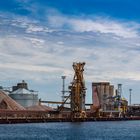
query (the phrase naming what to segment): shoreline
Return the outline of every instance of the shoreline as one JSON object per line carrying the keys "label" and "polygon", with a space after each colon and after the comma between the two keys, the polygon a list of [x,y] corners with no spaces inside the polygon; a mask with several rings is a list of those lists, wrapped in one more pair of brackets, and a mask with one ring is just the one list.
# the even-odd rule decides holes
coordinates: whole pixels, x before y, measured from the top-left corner
{"label": "shoreline", "polygon": [[0,119],[0,124],[16,124],[20,123],[18,124],[23,123],[45,123],[49,122],[47,123],[52,122],[90,122],[105,121],[129,121],[136,120],[140,120],[140,117],[134,117],[118,118],[109,118],[103,117],[105,118],[8,118]]}

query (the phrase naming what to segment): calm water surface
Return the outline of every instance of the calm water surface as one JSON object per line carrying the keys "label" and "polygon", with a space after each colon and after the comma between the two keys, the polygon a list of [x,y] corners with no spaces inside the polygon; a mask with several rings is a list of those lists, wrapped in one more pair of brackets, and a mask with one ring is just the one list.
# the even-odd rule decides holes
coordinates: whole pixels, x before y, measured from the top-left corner
{"label": "calm water surface", "polygon": [[50,140],[140,140],[140,121],[117,121],[115,122],[93,122],[73,123],[48,123],[28,124],[5,124],[0,125],[0,140]]}

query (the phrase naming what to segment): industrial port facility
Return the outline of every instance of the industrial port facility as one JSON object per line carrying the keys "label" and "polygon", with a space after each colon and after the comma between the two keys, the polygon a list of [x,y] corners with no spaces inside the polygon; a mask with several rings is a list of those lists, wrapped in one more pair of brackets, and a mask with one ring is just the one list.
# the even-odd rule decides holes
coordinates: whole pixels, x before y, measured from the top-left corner
{"label": "industrial port facility", "polygon": [[[73,79],[69,86],[68,85],[68,90],[65,90],[65,76],[62,76],[63,83],[62,88],[62,101],[46,101],[38,98],[38,92],[29,89],[27,84],[24,80],[20,83],[15,86],[13,86],[11,90],[4,89],[2,86],[0,89],[0,123],[16,123],[35,122],[39,122],[72,121],[98,121],[121,120],[131,120],[140,119],[140,105],[131,105],[131,97],[129,105],[127,100],[122,97],[122,84],[119,84],[116,90],[113,85],[108,82],[94,82],[91,84],[92,90],[92,103],[88,103],[85,101],[86,91],[84,76],[84,72],[85,62],[74,62],[72,66],[74,71]],[[58,106],[54,108],[47,106],[49,104],[55,104]],[[131,96],[131,89],[130,94]]]}

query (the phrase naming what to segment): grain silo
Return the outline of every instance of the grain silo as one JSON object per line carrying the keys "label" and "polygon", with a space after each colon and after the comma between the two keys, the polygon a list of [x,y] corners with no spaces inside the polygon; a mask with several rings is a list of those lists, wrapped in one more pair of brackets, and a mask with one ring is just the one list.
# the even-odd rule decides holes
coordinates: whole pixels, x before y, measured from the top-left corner
{"label": "grain silo", "polygon": [[[98,100],[100,108],[104,110],[106,110],[112,108],[112,105],[109,104],[113,103],[111,101],[112,96],[113,98],[114,92],[114,87],[112,84],[111,86],[109,82],[96,82],[98,83],[93,82],[92,84],[93,104],[95,104]],[[95,95],[96,93],[96,97]]]}
{"label": "grain silo", "polygon": [[37,105],[38,103],[38,96],[37,92],[33,91],[34,90],[29,90],[28,88],[28,84],[23,80],[22,82],[17,84],[17,86],[13,86],[12,92],[8,95],[18,103],[24,107],[28,107],[30,106]]}

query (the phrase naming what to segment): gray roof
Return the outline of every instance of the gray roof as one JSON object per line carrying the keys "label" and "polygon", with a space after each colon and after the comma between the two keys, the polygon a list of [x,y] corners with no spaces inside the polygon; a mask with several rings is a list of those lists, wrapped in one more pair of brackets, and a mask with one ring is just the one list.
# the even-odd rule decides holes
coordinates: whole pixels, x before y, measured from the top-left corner
{"label": "gray roof", "polygon": [[12,94],[30,94],[33,93],[28,90],[24,88],[20,88],[12,92]]}

